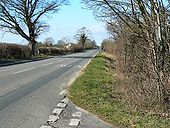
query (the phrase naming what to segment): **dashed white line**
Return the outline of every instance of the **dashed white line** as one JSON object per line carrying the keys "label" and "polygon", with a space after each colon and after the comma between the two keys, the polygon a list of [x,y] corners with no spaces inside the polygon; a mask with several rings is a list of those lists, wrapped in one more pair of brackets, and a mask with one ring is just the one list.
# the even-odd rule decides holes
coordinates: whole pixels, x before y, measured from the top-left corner
{"label": "dashed white line", "polygon": [[78,111],[74,113],[73,112],[72,117],[76,117],[80,118],[82,116],[82,112]]}
{"label": "dashed white line", "polygon": [[59,108],[55,108],[52,113],[58,116],[62,113],[63,109]]}
{"label": "dashed white line", "polygon": [[65,61],[63,60],[58,60],[60,61],[56,61],[58,62]]}
{"label": "dashed white line", "polygon": [[66,89],[62,90],[59,94],[60,95],[66,94]]}
{"label": "dashed white line", "polygon": [[65,98],[60,101],[63,103],[68,104],[69,100],[68,98]]}
{"label": "dashed white line", "polygon": [[60,108],[64,108],[68,105],[64,103],[60,103],[56,106]]}
{"label": "dashed white line", "polygon": [[46,122],[51,123],[53,123],[60,119],[60,117],[59,116],[51,115],[50,114],[48,121]]}
{"label": "dashed white line", "polygon": [[44,64],[41,66],[47,66],[53,64],[55,62],[51,62],[51,63]]}
{"label": "dashed white line", "polygon": [[78,119],[71,119],[70,124],[69,122],[69,126],[78,126],[80,122],[80,120]]}
{"label": "dashed white line", "polygon": [[73,65],[68,65],[68,67],[71,67]]}
{"label": "dashed white line", "polygon": [[12,73],[13,74],[17,74],[28,71],[34,69],[35,69],[35,67],[31,67],[33,68],[30,68],[16,72]]}
{"label": "dashed white line", "polygon": [[80,68],[83,67],[79,65],[76,67]]}

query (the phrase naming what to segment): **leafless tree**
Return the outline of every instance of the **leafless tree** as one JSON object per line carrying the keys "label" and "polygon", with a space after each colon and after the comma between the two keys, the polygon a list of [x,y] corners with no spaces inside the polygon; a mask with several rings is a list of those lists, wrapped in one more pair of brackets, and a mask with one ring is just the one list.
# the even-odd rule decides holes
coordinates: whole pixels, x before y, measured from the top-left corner
{"label": "leafless tree", "polygon": [[0,2],[0,28],[6,32],[11,32],[9,33],[17,34],[21,36],[29,42],[30,47],[32,51],[32,55],[36,54],[35,53],[35,46],[37,37],[43,32],[46,31],[49,26],[49,25],[44,22],[46,21],[42,19],[49,16],[48,15],[51,13],[55,13],[59,11],[59,8],[63,5],[65,5],[69,2],[66,0],[6,0],[2,1],[2,0]]}
{"label": "leafless tree", "polygon": [[48,46],[53,46],[55,42],[53,38],[51,37],[49,37],[45,39],[43,43],[45,46],[50,47]]}
{"label": "leafless tree", "polygon": [[78,42],[78,43],[82,45],[83,49],[85,46],[87,40],[88,42],[88,39],[90,39],[92,34],[90,30],[85,27],[80,28],[82,29],[78,29],[76,35],[74,37]]}

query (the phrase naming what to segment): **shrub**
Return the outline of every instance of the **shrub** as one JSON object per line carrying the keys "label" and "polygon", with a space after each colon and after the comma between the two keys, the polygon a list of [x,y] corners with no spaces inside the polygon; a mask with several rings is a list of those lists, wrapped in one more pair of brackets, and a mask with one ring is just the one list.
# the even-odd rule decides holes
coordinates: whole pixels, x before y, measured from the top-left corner
{"label": "shrub", "polygon": [[30,50],[28,46],[22,45],[14,44],[0,43],[0,58],[11,59],[26,59],[31,57],[30,52]]}
{"label": "shrub", "polygon": [[47,49],[49,49],[49,54],[53,55],[57,55],[61,53],[61,49],[59,48],[52,47]]}
{"label": "shrub", "polygon": [[40,47],[38,48],[39,54],[41,54],[45,55],[49,54],[49,52],[48,48],[44,47]]}
{"label": "shrub", "polygon": [[82,52],[83,51],[83,47],[77,44],[72,44],[70,47],[70,51],[74,53],[75,52]]}

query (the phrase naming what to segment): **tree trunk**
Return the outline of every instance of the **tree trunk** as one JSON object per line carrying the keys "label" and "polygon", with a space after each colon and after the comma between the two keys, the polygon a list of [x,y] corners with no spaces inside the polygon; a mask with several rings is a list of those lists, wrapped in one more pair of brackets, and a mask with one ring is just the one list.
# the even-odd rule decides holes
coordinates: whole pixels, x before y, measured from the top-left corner
{"label": "tree trunk", "polygon": [[31,55],[34,56],[35,54],[35,47],[36,43],[35,42],[37,41],[33,40],[35,41],[29,41],[29,46],[31,51]]}

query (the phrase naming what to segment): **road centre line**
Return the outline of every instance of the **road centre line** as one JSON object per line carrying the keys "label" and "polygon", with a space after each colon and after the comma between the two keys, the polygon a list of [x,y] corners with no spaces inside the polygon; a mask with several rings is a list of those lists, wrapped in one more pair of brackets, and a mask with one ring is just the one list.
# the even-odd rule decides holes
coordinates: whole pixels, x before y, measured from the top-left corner
{"label": "road centre line", "polygon": [[41,66],[47,66],[53,64],[55,62],[51,62],[51,63],[44,64]]}
{"label": "road centre line", "polygon": [[[47,66],[55,63],[53,62],[49,62],[51,63],[43,64],[42,67]],[[56,62],[61,62],[66,60],[59,60]]]}
{"label": "road centre line", "polygon": [[[31,68],[30,68],[23,70],[12,73],[13,75],[17,74],[31,70],[36,68],[37,67],[33,67]],[[54,63],[55,62],[49,62],[51,63],[43,64],[42,67],[50,65]],[[60,61],[56,61],[58,62],[65,61],[63,60],[58,60]]]}
{"label": "road centre line", "polygon": [[33,68],[30,68],[16,72],[15,72],[11,74],[15,74],[13,75],[17,74],[28,71],[34,69],[35,69],[35,67],[31,67]]}

